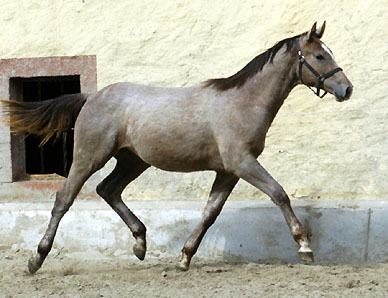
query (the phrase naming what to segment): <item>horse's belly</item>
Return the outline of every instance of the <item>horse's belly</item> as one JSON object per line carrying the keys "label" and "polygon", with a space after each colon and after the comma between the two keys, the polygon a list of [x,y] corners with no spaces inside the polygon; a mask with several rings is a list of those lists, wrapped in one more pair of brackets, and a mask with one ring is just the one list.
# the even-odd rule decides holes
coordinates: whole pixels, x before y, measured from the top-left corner
{"label": "horse's belly", "polygon": [[157,160],[151,160],[153,161],[147,163],[158,168],[166,171],[179,172],[189,172],[200,171],[209,170],[211,169],[206,161],[193,161],[195,162],[190,161],[188,162],[176,160],[167,162],[164,159],[163,161]]}
{"label": "horse's belly", "polygon": [[179,146],[167,147],[160,144],[155,144],[141,150],[136,150],[137,155],[150,165],[151,165],[166,171],[189,172],[207,170],[214,170],[219,171],[223,169],[222,161],[216,149],[211,146],[196,146],[184,144],[188,146]]}

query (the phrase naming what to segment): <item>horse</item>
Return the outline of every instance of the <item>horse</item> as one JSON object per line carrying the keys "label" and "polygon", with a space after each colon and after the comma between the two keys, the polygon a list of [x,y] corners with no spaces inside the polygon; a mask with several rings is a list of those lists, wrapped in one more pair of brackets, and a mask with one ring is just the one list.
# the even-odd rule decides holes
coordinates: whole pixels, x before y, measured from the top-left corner
{"label": "horse", "polygon": [[[133,252],[139,260],[144,260],[146,252],[146,227],[126,205],[123,201],[121,195],[125,187],[151,166],[167,171],[187,172],[202,171],[216,171],[216,177],[200,222],[184,244],[178,267],[184,271],[189,269],[190,263],[209,227],[214,223],[230,193],[239,180],[243,179],[266,194],[281,209],[292,236],[299,246],[299,255],[302,261],[313,262],[314,258],[305,229],[294,213],[288,196],[282,187],[263,167],[257,159],[264,149],[266,134],[278,111],[293,88],[299,84],[304,84],[320,97],[330,92],[339,103],[351,98],[353,86],[335,60],[332,51],[321,41],[327,22],[318,27],[316,21],[307,32],[278,42],[271,48],[260,54],[234,75],[224,78],[210,79],[190,87],[178,88],[155,87],[125,82],[112,84],[95,93],[66,95],[58,98],[33,103],[11,100],[2,100],[6,121],[13,133],[35,134],[44,136],[44,141],[53,136],[58,137],[74,125],[74,151],[71,169],[61,189],[57,192],[48,227],[38,246],[36,255],[28,261],[29,272],[33,274],[40,269],[52,246],[57,229],[62,218],[72,205],[82,186],[93,173],[100,169],[113,157],[117,160],[114,170],[97,186],[96,191],[121,218],[131,231],[135,241]],[[320,95],[322,89],[325,93]]]}

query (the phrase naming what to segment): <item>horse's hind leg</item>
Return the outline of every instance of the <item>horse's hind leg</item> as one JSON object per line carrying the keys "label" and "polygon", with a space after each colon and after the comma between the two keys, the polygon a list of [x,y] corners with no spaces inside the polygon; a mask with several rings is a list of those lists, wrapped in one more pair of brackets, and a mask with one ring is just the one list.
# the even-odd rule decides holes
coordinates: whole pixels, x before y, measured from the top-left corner
{"label": "horse's hind leg", "polygon": [[92,174],[100,168],[103,164],[93,166],[93,163],[85,157],[81,162],[74,160],[70,170],[69,176],[59,192],[57,192],[54,206],[51,213],[52,215],[47,229],[38,246],[38,250],[36,256],[30,259],[28,263],[28,268],[30,273],[33,274],[41,267],[45,259],[50,251],[60,222],[65,213],[67,212],[73,203],[75,198],[85,182]]}
{"label": "horse's hind leg", "polygon": [[237,177],[233,175],[224,173],[217,173],[215,181],[213,184],[209,199],[203,213],[201,222],[192,233],[186,242],[182,251],[182,257],[179,266],[182,270],[188,270],[190,265],[191,259],[196,252],[199,246],[201,241],[209,227],[214,223],[217,217],[221,211],[224,204],[229,195],[238,181]]}
{"label": "horse's hind leg", "polygon": [[122,192],[129,183],[135,179],[150,166],[144,162],[134,154],[125,149],[121,149],[115,156],[117,160],[117,164],[111,174],[104,179],[97,187],[97,192],[112,208],[122,219],[130,229],[136,241],[135,245],[133,247],[134,254],[141,260],[144,259],[146,251],[146,228],[142,222],[129,210],[122,200],[121,195]]}

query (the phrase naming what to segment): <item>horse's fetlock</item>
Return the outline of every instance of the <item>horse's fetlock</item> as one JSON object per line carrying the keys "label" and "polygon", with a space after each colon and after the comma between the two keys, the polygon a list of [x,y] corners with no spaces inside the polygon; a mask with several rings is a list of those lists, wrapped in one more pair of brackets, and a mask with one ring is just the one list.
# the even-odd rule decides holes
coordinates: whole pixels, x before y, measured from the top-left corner
{"label": "horse's fetlock", "polygon": [[40,243],[38,246],[37,252],[42,255],[47,256],[51,249],[51,245],[49,243],[45,242],[46,243]]}
{"label": "horse's fetlock", "polygon": [[133,232],[133,237],[137,239],[138,237],[145,238],[146,236],[147,229],[146,229],[145,225],[139,225],[136,227],[136,231]]}
{"label": "horse's fetlock", "polygon": [[187,246],[187,242],[182,250],[182,255],[189,259],[193,258],[192,257],[195,253],[194,249],[188,245]]}

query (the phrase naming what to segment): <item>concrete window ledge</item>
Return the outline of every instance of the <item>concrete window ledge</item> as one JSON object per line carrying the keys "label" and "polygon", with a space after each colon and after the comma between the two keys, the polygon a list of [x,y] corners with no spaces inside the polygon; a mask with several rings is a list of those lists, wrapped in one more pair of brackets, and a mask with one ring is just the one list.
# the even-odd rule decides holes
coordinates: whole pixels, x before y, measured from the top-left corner
{"label": "concrete window ledge", "polygon": [[[388,201],[363,201],[359,202],[327,201],[313,202],[293,201],[292,204],[297,215],[309,232],[316,262],[321,263],[329,262],[342,263],[388,262]],[[271,201],[228,201],[214,225],[205,236],[197,254],[203,257],[222,258],[246,261],[254,261],[266,259],[281,259],[290,262],[298,262],[297,245],[292,238],[281,212]],[[128,229],[117,215],[102,201],[94,201],[77,200],[62,221],[55,240],[54,249],[73,254],[83,254],[83,256],[132,256],[132,246],[134,241]],[[147,225],[148,256],[179,255],[185,241],[200,220],[206,202],[182,201],[127,201],[127,205]],[[0,247],[5,248],[35,250],[47,226],[53,202],[28,203],[24,202],[0,203]]]}

